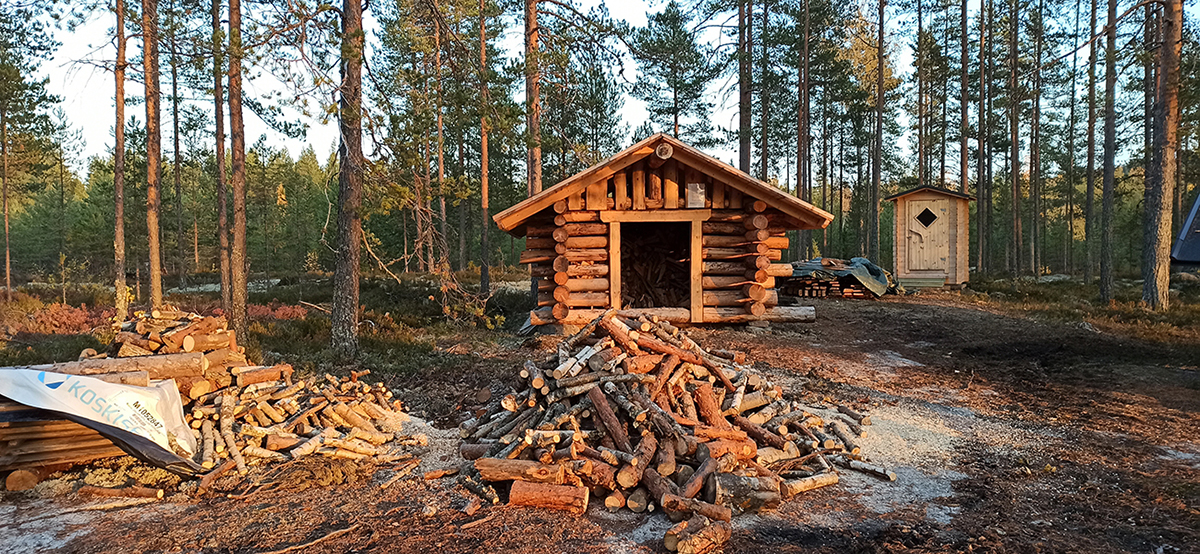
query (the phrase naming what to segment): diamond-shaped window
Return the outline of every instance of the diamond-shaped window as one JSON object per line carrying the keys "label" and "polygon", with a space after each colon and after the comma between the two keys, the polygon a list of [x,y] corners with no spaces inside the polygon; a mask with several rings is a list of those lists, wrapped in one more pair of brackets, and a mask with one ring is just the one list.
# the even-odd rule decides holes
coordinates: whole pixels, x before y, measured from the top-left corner
{"label": "diamond-shaped window", "polygon": [[917,221],[927,228],[933,224],[939,217],[926,207],[921,213],[916,216]]}

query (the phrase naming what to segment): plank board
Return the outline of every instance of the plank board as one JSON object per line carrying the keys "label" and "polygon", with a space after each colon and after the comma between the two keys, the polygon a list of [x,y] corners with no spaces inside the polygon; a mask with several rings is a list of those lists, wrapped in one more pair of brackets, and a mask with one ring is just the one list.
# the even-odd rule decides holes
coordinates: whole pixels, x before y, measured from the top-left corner
{"label": "plank board", "polygon": [[678,209],[680,199],[677,169],[677,165],[674,160],[670,160],[662,167],[663,177],[663,191],[664,209]]}
{"label": "plank board", "polygon": [[609,223],[609,279],[610,307],[617,309],[621,308],[622,281],[621,276],[621,223],[618,221]]}
{"label": "plank board", "polygon": [[613,176],[614,192],[614,208],[618,210],[628,210],[632,205],[630,201],[629,196],[627,173],[622,171]]}
{"label": "plank board", "polygon": [[586,205],[588,210],[602,210],[606,209],[607,187],[607,181],[598,181],[588,186],[586,196]]}
{"label": "plank board", "polygon": [[641,164],[637,164],[632,171],[632,197],[634,210],[646,210],[646,193],[645,172]]}

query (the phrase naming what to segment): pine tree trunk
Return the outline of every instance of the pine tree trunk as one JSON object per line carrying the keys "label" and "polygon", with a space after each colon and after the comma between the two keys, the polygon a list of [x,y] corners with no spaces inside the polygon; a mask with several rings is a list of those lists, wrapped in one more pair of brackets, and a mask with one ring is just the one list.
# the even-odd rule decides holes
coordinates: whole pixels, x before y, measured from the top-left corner
{"label": "pine tree trunk", "polygon": [[923,19],[923,0],[916,0],[917,20],[917,34],[915,58],[915,71],[918,85],[917,102],[917,174],[918,186],[923,186],[925,182],[925,120],[925,89],[923,61],[924,52],[923,47],[924,40]]}
{"label": "pine tree trunk", "polygon": [[1163,4],[1160,24],[1162,41],[1158,54],[1158,67],[1157,94],[1155,106],[1154,147],[1157,179],[1152,188],[1148,188],[1145,200],[1146,211],[1143,256],[1143,301],[1159,311],[1169,308],[1169,284],[1172,199],[1177,186],[1177,160],[1179,143],[1178,132],[1180,116],[1179,91],[1183,17],[1182,0],[1169,0]]}
{"label": "pine tree trunk", "polygon": [[440,21],[435,21],[435,71],[437,99],[437,189],[439,208],[439,228],[440,238],[437,242],[441,250],[437,261],[445,270],[449,271],[449,261],[445,188],[445,162],[444,111],[442,58],[442,31]]}
{"label": "pine tree trunk", "polygon": [[128,314],[129,302],[126,281],[126,263],[124,221],[125,142],[124,92],[126,61],[125,8],[125,0],[115,0],[116,20],[115,30],[117,54],[114,70],[115,87],[114,164],[114,282],[116,316],[116,321],[124,321]]}
{"label": "pine tree trunk", "polygon": [[880,253],[879,220],[879,205],[880,200],[882,151],[884,106],[884,78],[886,66],[884,36],[885,38],[885,20],[886,0],[878,0],[878,33],[875,101],[876,99],[875,127],[872,163],[872,183],[868,199],[867,244],[868,257],[872,260],[878,262]]}
{"label": "pine tree trunk", "polygon": [[1074,195],[1075,191],[1076,145],[1075,141],[1076,123],[1077,60],[1080,5],[1080,0],[1076,0],[1075,7],[1075,19],[1073,29],[1071,74],[1071,97],[1069,106],[1068,127],[1068,161],[1066,171],[1066,216],[1067,232],[1064,239],[1064,263],[1066,274],[1074,275],[1075,264],[1074,245],[1075,230]]}
{"label": "pine tree trunk", "polygon": [[739,125],[738,135],[739,145],[739,169],[748,174],[751,170],[751,82],[750,59],[748,51],[748,21],[747,6],[748,0],[738,0],[738,42],[737,49],[738,53]]}
{"label": "pine tree trunk", "polygon": [[337,358],[343,362],[353,361],[359,349],[357,333],[359,300],[360,253],[362,238],[361,215],[363,164],[361,119],[362,115],[362,67],[364,46],[362,2],[356,0],[344,0],[342,10],[342,83],[340,89],[340,129],[342,138],[339,154],[338,244],[334,279],[334,295],[331,318],[331,346]]}
{"label": "pine tree trunk", "polygon": [[178,262],[176,270],[179,274],[180,286],[186,288],[186,241],[185,237],[183,203],[182,198],[180,137],[179,112],[178,71],[178,50],[174,17],[174,12],[172,13],[171,41],[170,46],[171,50],[172,98],[173,151],[173,175],[175,198],[177,231],[176,235]]}
{"label": "pine tree trunk", "polygon": [[161,146],[158,35],[158,0],[142,0],[143,56],[145,81],[147,180],[147,216],[150,299],[152,308],[160,308],[163,302],[161,254],[159,217],[161,206]]}
{"label": "pine tree trunk", "polygon": [[1032,206],[1030,222],[1031,237],[1030,252],[1030,272],[1035,276],[1040,275],[1042,243],[1041,228],[1043,218],[1042,207],[1042,181],[1040,124],[1041,110],[1041,73],[1043,37],[1045,31],[1043,18],[1044,10],[1044,0],[1039,0],[1037,11],[1038,25],[1036,29],[1035,44],[1031,132],[1030,169],[1030,187]]}
{"label": "pine tree trunk", "polygon": [[485,2],[480,0],[479,31],[480,46],[481,112],[480,130],[481,136],[480,162],[481,200],[481,247],[480,251],[481,270],[480,292],[485,298],[490,296],[489,245],[488,241],[490,224],[488,179],[489,175],[489,160],[487,108],[490,104],[488,92],[487,40],[486,29]]}
{"label": "pine tree trunk", "polygon": [[242,104],[242,60],[243,56],[241,34],[241,0],[229,0],[229,113],[231,164],[230,186],[232,195],[233,218],[232,239],[230,254],[230,271],[231,289],[229,318],[233,329],[241,336],[247,336],[248,268],[246,233],[247,229],[246,198],[245,133]]}
{"label": "pine tree trunk", "polygon": [[226,162],[223,79],[224,75],[224,35],[221,25],[221,0],[212,0],[212,39],[214,83],[213,95],[214,105],[216,178],[218,254],[220,275],[222,308],[226,314],[232,313],[230,251],[227,206]]}
{"label": "pine tree trunk", "polygon": [[1113,261],[1113,217],[1115,189],[1116,117],[1115,108],[1116,82],[1116,32],[1117,0],[1108,0],[1108,17],[1106,27],[1106,45],[1105,60],[1106,68],[1105,83],[1103,177],[1102,208],[1100,227],[1101,231],[1100,260],[1100,299],[1106,303],[1113,299],[1114,274]]}
{"label": "pine tree trunk", "polygon": [[540,60],[539,41],[540,29],[538,19],[538,0],[525,0],[525,40],[527,122],[529,134],[528,169],[528,197],[542,192],[542,149],[540,127],[541,110],[540,99]]}
{"label": "pine tree trunk", "polygon": [[1009,166],[1012,224],[1010,269],[1014,275],[1022,271],[1022,253],[1023,245],[1021,212],[1020,159],[1020,138],[1019,131],[1021,100],[1018,93],[1019,54],[1017,50],[1019,42],[1019,6],[1017,0],[1011,0],[1010,9],[1008,112],[1010,131],[1010,141]]}
{"label": "pine tree trunk", "polygon": [[8,140],[7,111],[0,108],[0,158],[2,158],[2,174],[0,174],[0,189],[2,189],[5,233],[5,287],[6,301],[12,303],[11,256],[10,239],[8,188]]}
{"label": "pine tree trunk", "polygon": [[1085,255],[1084,282],[1088,284],[1092,283],[1096,264],[1095,255],[1096,247],[1094,205],[1095,195],[1095,166],[1096,144],[1095,130],[1097,117],[1096,102],[1096,85],[1097,43],[1095,39],[1098,11],[1098,0],[1091,0],[1091,14],[1089,35],[1091,43],[1089,49],[1088,88],[1087,154],[1087,165],[1085,179],[1085,205],[1084,209]]}
{"label": "pine tree trunk", "polygon": [[[767,81],[767,74],[770,67],[768,55],[768,41],[764,39],[762,43],[761,78],[759,95],[761,108],[760,121],[761,130],[760,145],[760,180],[767,181],[769,177],[770,151],[769,146],[769,139],[771,99]],[[769,16],[768,0],[763,0],[762,27],[764,31],[768,28]]]}
{"label": "pine tree trunk", "polygon": [[[802,131],[800,135],[800,147],[797,154],[798,184],[801,199],[811,201],[811,144],[811,105],[809,91],[810,83],[810,53],[811,31],[810,0],[804,0],[804,29],[802,59],[801,63],[803,80],[799,91],[801,96],[800,107],[801,112],[800,121]],[[804,230],[799,232],[800,239],[799,250],[800,256],[805,259],[811,258],[811,248],[810,231]]]}
{"label": "pine tree trunk", "polygon": [[988,133],[989,115],[987,108],[988,89],[987,60],[989,56],[987,41],[989,26],[985,16],[990,12],[990,1],[987,6],[981,6],[979,17],[980,25],[979,76],[978,133],[978,152],[976,192],[977,196],[976,210],[977,252],[977,272],[986,276],[989,271],[989,240],[990,213],[989,202],[990,188],[987,178],[987,168],[992,161],[987,156],[987,147],[990,141]]}
{"label": "pine tree trunk", "polygon": [[969,151],[968,146],[969,116],[968,65],[969,41],[967,21],[967,0],[962,0],[960,18],[960,160],[960,191],[965,194],[969,194]]}

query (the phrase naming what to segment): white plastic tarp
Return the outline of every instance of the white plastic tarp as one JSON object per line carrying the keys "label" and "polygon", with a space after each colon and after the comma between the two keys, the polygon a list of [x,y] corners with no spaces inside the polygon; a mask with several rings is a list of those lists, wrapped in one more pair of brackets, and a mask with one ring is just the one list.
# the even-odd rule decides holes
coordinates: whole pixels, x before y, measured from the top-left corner
{"label": "white plastic tarp", "polygon": [[91,377],[61,374],[29,369],[6,369],[0,372],[0,395],[27,406],[63,413],[137,435],[150,441],[171,453],[190,455],[196,453],[196,442],[184,419],[181,399],[173,380],[159,381],[149,387],[142,387],[108,383]]}

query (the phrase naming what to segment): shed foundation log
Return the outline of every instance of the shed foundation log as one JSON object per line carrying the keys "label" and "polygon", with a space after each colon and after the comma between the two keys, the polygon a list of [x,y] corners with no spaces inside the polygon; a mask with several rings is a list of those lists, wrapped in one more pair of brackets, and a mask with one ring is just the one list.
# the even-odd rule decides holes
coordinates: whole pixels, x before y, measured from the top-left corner
{"label": "shed foundation log", "polygon": [[514,505],[519,505],[561,510],[576,514],[582,514],[586,512],[589,496],[589,490],[585,487],[556,485],[523,481],[514,481],[509,494],[509,502]]}
{"label": "shed foundation log", "polygon": [[751,321],[763,321],[779,323],[810,322],[815,322],[815,308],[798,306],[776,306],[767,310],[760,316],[751,315],[741,308],[725,307],[705,307],[704,312],[704,321],[712,323],[745,323]]}
{"label": "shed foundation log", "polygon": [[[777,291],[759,288],[750,291],[736,290],[704,290],[702,297],[703,303],[706,307],[718,307],[739,306],[754,302],[760,302],[766,306],[776,306],[779,300]],[[747,293],[762,297],[762,299],[749,297]]]}

